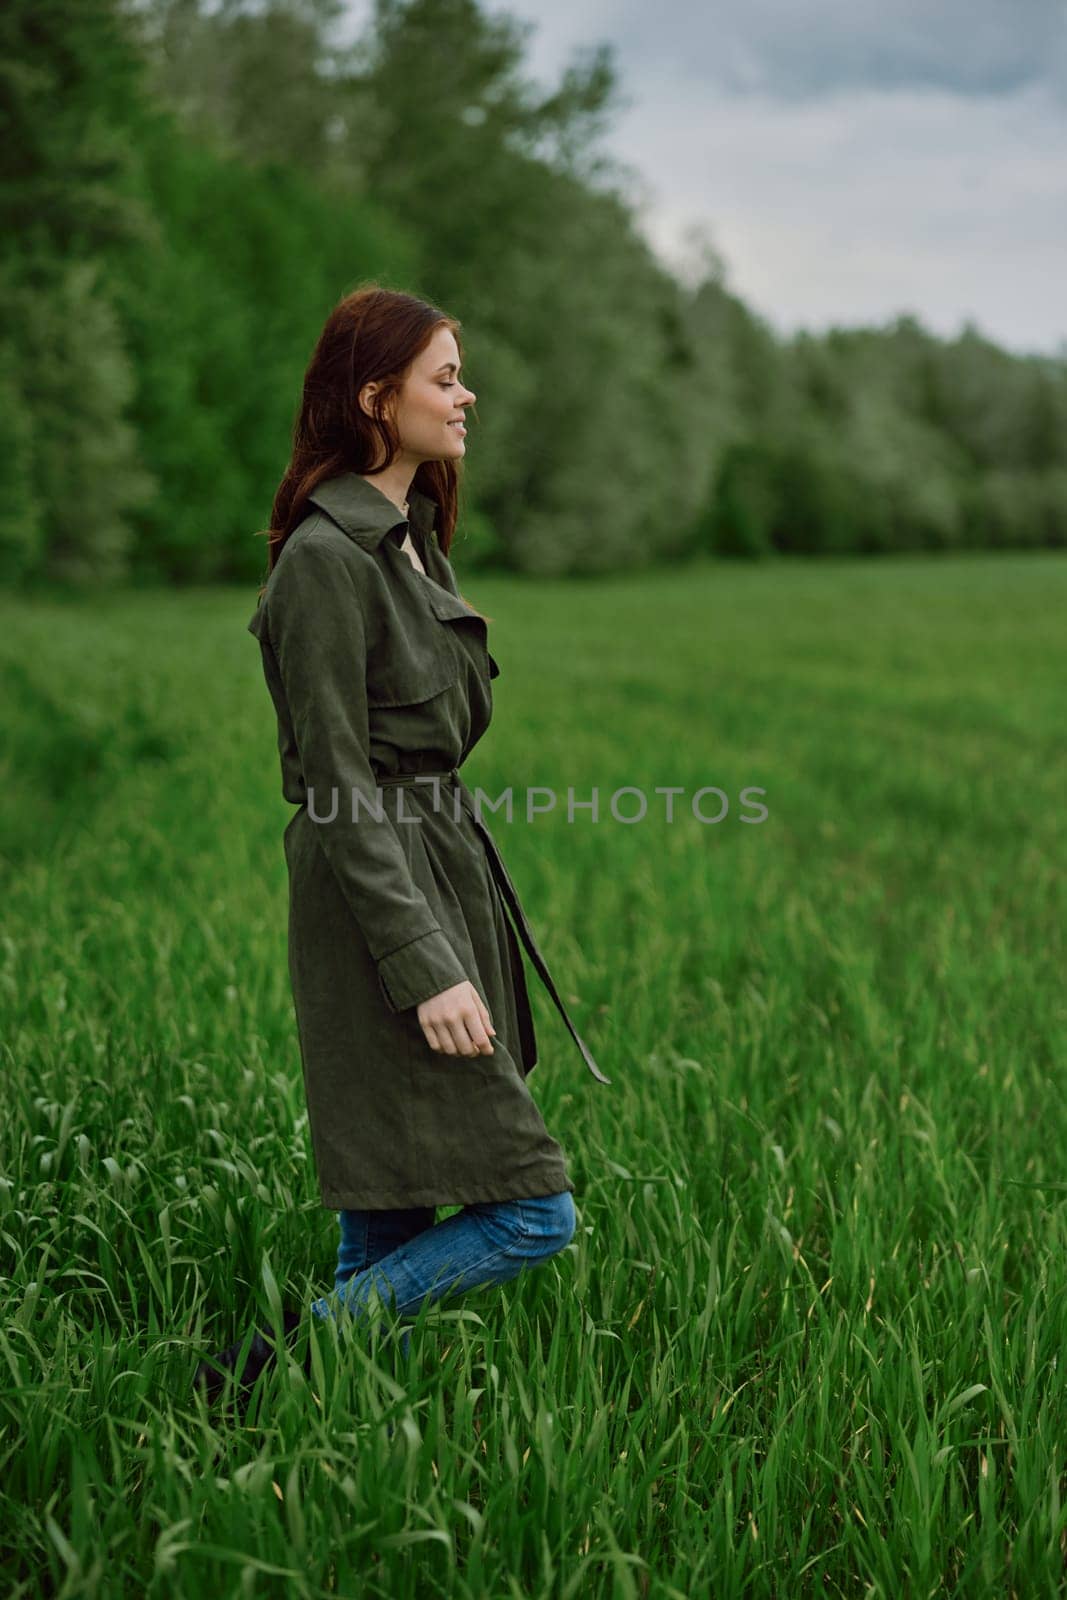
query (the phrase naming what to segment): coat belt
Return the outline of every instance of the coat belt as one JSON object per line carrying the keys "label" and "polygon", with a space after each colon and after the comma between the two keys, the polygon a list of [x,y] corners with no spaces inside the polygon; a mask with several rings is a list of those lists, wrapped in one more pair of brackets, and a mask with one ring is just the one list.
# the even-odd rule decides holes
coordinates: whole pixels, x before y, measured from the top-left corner
{"label": "coat belt", "polygon": [[443,772],[408,773],[389,775],[374,774],[376,784],[382,786],[413,783],[419,780],[434,778],[442,780],[460,781],[459,770],[454,768]]}
{"label": "coat belt", "polygon": [[385,776],[376,775],[376,783],[382,786],[413,783],[418,779],[434,778],[458,785],[463,805],[483,840],[493,875],[517,932],[535,969],[559,1011],[587,1066],[597,1080],[608,1085],[612,1081],[602,1073],[589,1049],[579,1034],[568,1013],[527,920],[518,894],[492,836],[480,819],[458,770],[454,768],[441,773],[409,773]]}

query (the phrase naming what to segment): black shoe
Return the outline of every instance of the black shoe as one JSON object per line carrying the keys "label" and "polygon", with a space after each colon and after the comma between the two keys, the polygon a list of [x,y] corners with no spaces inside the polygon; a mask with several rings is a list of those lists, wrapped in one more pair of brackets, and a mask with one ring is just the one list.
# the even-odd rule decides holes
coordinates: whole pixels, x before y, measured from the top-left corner
{"label": "black shoe", "polygon": [[[238,1364],[245,1341],[241,1339],[219,1354],[199,1362],[194,1379],[194,1387],[200,1390],[210,1405],[225,1391],[228,1380],[233,1377],[238,1394],[248,1397],[259,1375],[277,1358],[272,1336],[257,1329],[253,1334],[245,1361],[238,1371]],[[300,1312],[283,1312],[283,1329],[286,1346],[296,1344],[303,1318]],[[310,1356],[308,1352],[303,1363],[304,1373],[310,1373]]]}

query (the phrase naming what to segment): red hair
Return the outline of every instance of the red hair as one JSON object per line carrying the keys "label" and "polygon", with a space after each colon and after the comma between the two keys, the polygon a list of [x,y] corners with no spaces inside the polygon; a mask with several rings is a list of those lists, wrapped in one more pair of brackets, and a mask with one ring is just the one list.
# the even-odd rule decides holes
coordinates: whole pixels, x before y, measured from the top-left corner
{"label": "red hair", "polygon": [[[349,471],[365,476],[385,469],[400,451],[399,437],[385,410],[388,399],[399,392],[410,364],[427,345],[436,329],[444,324],[454,333],[462,362],[458,321],[420,298],[369,283],[344,296],[331,313],[319,337],[305,374],[301,404],[294,427],[291,459],[274,497],[268,540],[268,573],[272,571],[285,540],[307,514],[308,497],[322,481]],[[437,502],[436,536],[447,558],[457,518],[458,464],[451,460],[420,462],[411,485]],[[359,391],[369,381],[381,384],[372,401],[374,415],[369,417],[358,402]]]}

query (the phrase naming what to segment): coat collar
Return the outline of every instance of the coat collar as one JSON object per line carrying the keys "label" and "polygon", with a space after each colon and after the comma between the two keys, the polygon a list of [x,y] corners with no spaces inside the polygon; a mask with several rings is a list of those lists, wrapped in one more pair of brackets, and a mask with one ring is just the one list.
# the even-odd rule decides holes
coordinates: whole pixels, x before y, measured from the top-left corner
{"label": "coat collar", "polygon": [[399,546],[403,541],[410,522],[428,538],[433,530],[436,501],[416,489],[408,490],[409,517],[405,518],[394,503],[379,489],[359,474],[348,472],[322,482],[309,496],[309,501],[321,509],[363,548],[375,550],[388,535]]}

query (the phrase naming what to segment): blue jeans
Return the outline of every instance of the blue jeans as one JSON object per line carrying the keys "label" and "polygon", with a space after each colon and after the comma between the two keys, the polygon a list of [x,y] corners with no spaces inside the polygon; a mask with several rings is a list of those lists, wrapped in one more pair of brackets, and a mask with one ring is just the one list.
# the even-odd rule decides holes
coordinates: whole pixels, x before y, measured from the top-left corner
{"label": "blue jeans", "polygon": [[[534,1198],[472,1203],[440,1222],[435,1222],[436,1206],[383,1210],[343,1210],[338,1213],[340,1229],[334,1295],[312,1302],[311,1310],[322,1319],[335,1316],[338,1310],[363,1315],[372,1289],[400,1315],[416,1312],[423,1302],[441,1300],[445,1295],[501,1283],[516,1277],[524,1265],[536,1265],[563,1249],[575,1233],[576,1215],[570,1190]],[[405,1332],[400,1343],[404,1354],[408,1354],[411,1332]]]}

